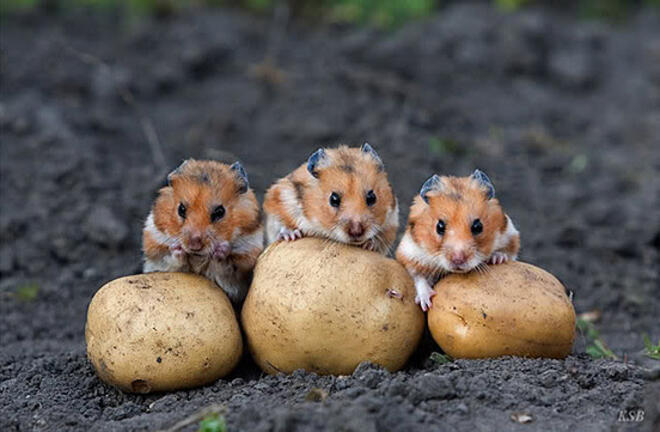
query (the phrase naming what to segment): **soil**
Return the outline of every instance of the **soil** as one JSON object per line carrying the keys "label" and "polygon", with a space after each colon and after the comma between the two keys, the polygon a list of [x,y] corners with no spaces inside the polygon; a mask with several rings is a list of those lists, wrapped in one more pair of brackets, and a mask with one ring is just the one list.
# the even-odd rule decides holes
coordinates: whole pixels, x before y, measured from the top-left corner
{"label": "soil", "polygon": [[[437,15],[393,32],[296,22],[285,26],[230,10],[194,11],[163,19],[141,21],[79,12],[54,17],[37,12],[4,18],[1,41],[0,164],[0,430],[153,430],[166,427],[211,404],[224,404],[229,430],[282,431],[556,430],[660,430],[660,363],[643,355],[642,333],[660,337],[660,16],[646,9],[619,25],[583,21],[537,8],[504,15],[487,5],[454,5]],[[586,337],[579,334],[573,355],[562,361],[509,358],[436,364],[426,358],[436,347],[428,340],[405,370],[392,374],[364,363],[350,377],[319,376],[298,371],[290,376],[263,376],[248,359],[229,377],[199,389],[152,395],[127,395],[100,382],[85,356],[83,332],[87,305],[98,287],[111,279],[140,271],[140,227],[164,175],[185,157],[242,160],[260,197],[272,181],[303,161],[315,148],[342,142],[357,145],[368,140],[380,153],[404,208],[431,172],[465,175],[477,167],[491,175],[501,201],[522,233],[522,258],[557,275],[573,293],[577,312],[601,311],[598,329],[619,360],[593,360],[584,353]],[[640,407],[645,411],[643,422],[624,423],[619,415]]]}

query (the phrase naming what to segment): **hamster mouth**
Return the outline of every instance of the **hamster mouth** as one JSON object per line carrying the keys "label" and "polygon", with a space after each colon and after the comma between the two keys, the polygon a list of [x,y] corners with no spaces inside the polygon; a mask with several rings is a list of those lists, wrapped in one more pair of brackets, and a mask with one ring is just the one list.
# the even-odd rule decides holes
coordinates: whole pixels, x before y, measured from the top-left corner
{"label": "hamster mouth", "polygon": [[473,269],[458,267],[453,267],[451,271],[455,273],[467,273]]}
{"label": "hamster mouth", "polygon": [[454,273],[459,273],[463,274],[464,273],[468,273],[474,269],[475,268],[474,266],[470,266],[468,262],[466,264],[459,266],[452,266],[450,270]]}
{"label": "hamster mouth", "polygon": [[356,246],[360,246],[366,242],[372,239],[374,237],[361,236],[363,237],[357,238],[359,239],[349,238],[349,240],[345,243]]}
{"label": "hamster mouth", "polygon": [[187,248],[183,247],[186,254],[193,256],[205,256],[209,254],[209,250],[205,247],[200,250],[191,250]]}

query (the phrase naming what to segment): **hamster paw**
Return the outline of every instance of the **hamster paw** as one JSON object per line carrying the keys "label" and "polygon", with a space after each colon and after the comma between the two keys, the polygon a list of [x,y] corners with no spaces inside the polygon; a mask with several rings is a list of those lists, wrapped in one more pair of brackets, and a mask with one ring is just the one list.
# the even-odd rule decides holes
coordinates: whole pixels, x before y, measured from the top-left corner
{"label": "hamster paw", "polygon": [[185,261],[186,255],[185,251],[184,251],[182,246],[181,243],[177,242],[169,246],[171,255],[178,261],[181,262]]}
{"label": "hamster paw", "polygon": [[298,229],[290,230],[286,228],[282,227],[278,235],[278,240],[290,241],[294,241],[303,237],[302,232]]}
{"label": "hamster paw", "polygon": [[491,257],[489,261],[490,264],[494,264],[495,265],[504,263],[508,261],[509,259],[508,255],[504,253],[500,252],[494,252]]}
{"label": "hamster paw", "polygon": [[432,306],[432,297],[436,295],[435,291],[432,290],[430,291],[416,294],[415,303],[419,305],[424,312],[428,311]]}
{"label": "hamster paw", "polygon": [[376,243],[374,239],[369,239],[360,245],[363,249],[371,251],[376,251],[377,247]]}
{"label": "hamster paw", "polygon": [[432,307],[432,297],[436,295],[436,293],[431,286],[428,280],[422,277],[414,277],[416,292],[415,303],[419,305],[424,312],[425,312]]}
{"label": "hamster paw", "polygon": [[213,259],[220,261],[226,259],[230,255],[232,248],[230,242],[224,241],[213,245],[212,254]]}

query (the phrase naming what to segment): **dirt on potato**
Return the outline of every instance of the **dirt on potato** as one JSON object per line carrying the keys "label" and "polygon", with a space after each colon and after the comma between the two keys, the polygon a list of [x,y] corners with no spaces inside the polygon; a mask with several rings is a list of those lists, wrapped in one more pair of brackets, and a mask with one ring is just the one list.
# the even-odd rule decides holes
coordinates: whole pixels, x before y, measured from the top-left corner
{"label": "dirt on potato", "polygon": [[[64,430],[126,431],[162,429],[211,404],[224,404],[229,430],[285,431],[556,430],[659,430],[660,363],[643,355],[643,332],[658,340],[660,331],[660,16],[645,8],[620,25],[580,20],[537,8],[506,14],[485,5],[454,5],[427,19],[411,23],[396,32],[295,22],[275,27],[267,16],[256,17],[229,10],[198,10],[159,20],[136,21],[100,14],[70,13],[59,16],[39,12],[4,17],[0,41],[0,431]],[[341,142],[356,145],[371,142],[383,158],[405,218],[410,200],[431,173],[467,175],[477,167],[490,174],[502,203],[522,234],[521,259],[551,271],[573,292],[576,312],[601,311],[597,329],[619,360],[593,360],[585,354],[586,336],[578,335],[573,355],[562,361],[507,358],[434,364],[427,356],[437,348],[428,338],[405,370],[393,374],[364,363],[350,376],[319,376],[298,371],[289,376],[264,376],[247,357],[230,377],[202,388],[165,394],[129,395],[101,383],[84,354],[85,311],[94,292],[107,281],[140,271],[140,226],[166,173],[187,157],[241,160],[260,199],[271,182],[299,165],[316,148]],[[643,421],[632,415],[643,408]]]}

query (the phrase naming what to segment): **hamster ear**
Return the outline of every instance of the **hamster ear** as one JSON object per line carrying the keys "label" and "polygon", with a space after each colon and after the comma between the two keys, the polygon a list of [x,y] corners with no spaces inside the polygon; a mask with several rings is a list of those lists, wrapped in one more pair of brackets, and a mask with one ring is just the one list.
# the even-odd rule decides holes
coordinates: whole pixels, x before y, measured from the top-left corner
{"label": "hamster ear", "polygon": [[479,169],[475,169],[475,170],[470,177],[478,182],[482,187],[486,188],[487,194],[486,193],[487,199],[492,199],[495,195],[495,189],[491,181],[487,175]]}
{"label": "hamster ear", "polygon": [[382,160],[377,153],[370,144],[369,144],[365,142],[361,147],[361,151],[368,154],[376,161],[379,166],[380,169],[382,170],[384,167]]}
{"label": "hamster ear", "polygon": [[420,191],[420,195],[424,202],[428,204],[429,201],[427,195],[429,191],[439,190],[442,184],[441,178],[435,173],[433,176],[426,180],[422,187]]}
{"label": "hamster ear", "polygon": [[320,148],[309,157],[307,165],[307,169],[312,176],[318,177],[319,173],[318,172],[318,168],[322,167],[323,163],[327,156],[325,150],[322,148]]}
{"label": "hamster ear", "polygon": [[174,177],[181,173],[190,160],[191,159],[187,159],[182,162],[179,166],[167,175],[167,185],[170,186]]}
{"label": "hamster ear", "polygon": [[248,176],[246,171],[240,162],[236,161],[235,163],[230,166],[230,168],[236,177],[238,181],[239,187],[239,194],[242,194],[248,191],[249,185]]}

